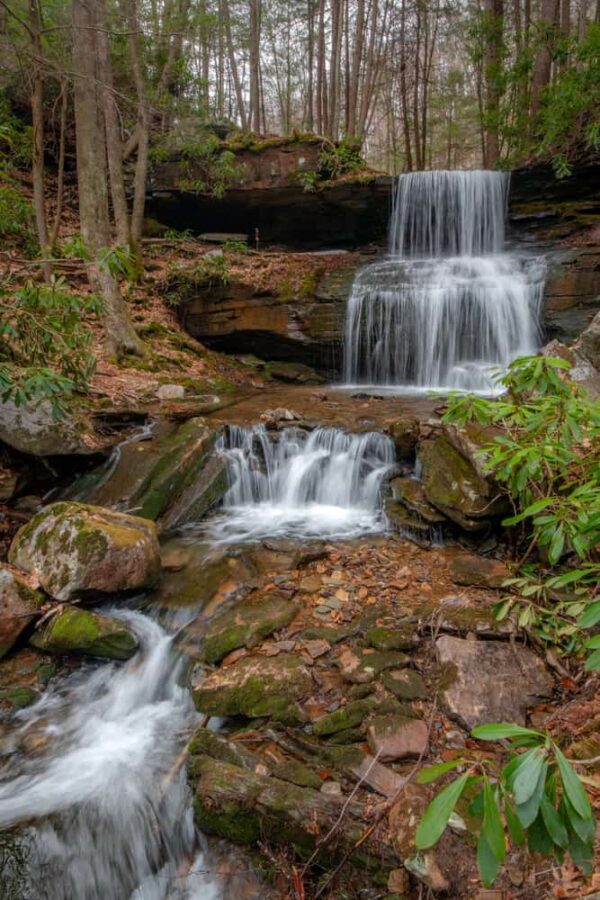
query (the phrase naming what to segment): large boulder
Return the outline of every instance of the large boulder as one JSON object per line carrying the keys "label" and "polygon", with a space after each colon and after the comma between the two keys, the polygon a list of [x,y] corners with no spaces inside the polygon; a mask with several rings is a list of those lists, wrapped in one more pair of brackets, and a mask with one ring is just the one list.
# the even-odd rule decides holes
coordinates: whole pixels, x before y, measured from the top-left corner
{"label": "large boulder", "polygon": [[17,451],[37,456],[58,456],[94,453],[98,448],[98,442],[93,437],[85,421],[66,412],[58,418],[55,416],[50,402],[46,400],[36,403],[28,403],[18,406],[11,400],[0,403],[0,440]]}
{"label": "large boulder", "polygon": [[82,503],[60,502],[47,507],[33,517],[15,536],[9,552],[9,558],[12,564],[35,577],[44,590],[55,599],[65,601],[90,593],[111,593],[148,587],[156,583],[160,570],[160,554],[154,522]]}
{"label": "large boulder", "polygon": [[439,661],[447,670],[443,682],[442,699],[449,713],[470,729],[482,724],[506,722],[525,725],[526,710],[542,698],[550,696],[553,688],[553,680],[538,657],[530,649],[497,641],[473,641],[444,635],[435,642]]}
{"label": "large boulder", "polygon": [[136,651],[138,644],[135,636],[123,621],[72,606],[63,608],[55,615],[38,631],[34,632],[30,639],[30,644],[39,650],[59,654],[74,653],[97,657],[121,660],[130,658]]}
{"label": "large boulder", "polygon": [[23,578],[6,568],[0,568],[0,658],[6,655],[17,641],[19,637],[37,617],[43,600],[38,592],[30,588]]}
{"label": "large boulder", "polygon": [[474,450],[468,450],[471,439],[466,437],[461,451],[456,446],[457,438],[450,439],[449,433],[440,432],[432,438],[422,442],[419,451],[419,458],[422,465],[422,483],[427,500],[446,516],[466,531],[478,531],[486,528],[492,516],[504,513],[506,508],[504,499],[500,496],[497,486],[483,474],[482,462]]}

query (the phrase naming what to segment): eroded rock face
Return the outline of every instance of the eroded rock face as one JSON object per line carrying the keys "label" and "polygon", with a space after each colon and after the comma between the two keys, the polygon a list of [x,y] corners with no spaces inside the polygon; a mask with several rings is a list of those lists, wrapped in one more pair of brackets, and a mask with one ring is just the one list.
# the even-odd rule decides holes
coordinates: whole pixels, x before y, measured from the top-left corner
{"label": "eroded rock face", "polygon": [[285,381],[306,382],[321,380],[310,369],[328,377],[337,377],[341,370],[345,311],[356,269],[356,265],[322,275],[312,287],[281,296],[275,286],[267,291],[241,281],[232,281],[225,285],[198,282],[193,273],[178,272],[172,282],[167,282],[165,291],[177,301],[178,316],[186,331],[206,345],[221,351],[239,354],[251,354],[263,360],[283,364],[271,367],[272,375]]}
{"label": "eroded rock face", "polygon": [[473,462],[460,452],[445,433],[440,433],[434,437],[420,443],[419,457],[423,468],[422,481],[427,500],[446,516],[466,531],[478,531],[487,528],[491,516],[502,513],[504,509],[504,501],[498,498],[498,490],[487,479],[482,476]]}
{"label": "eroded rock face", "polygon": [[25,404],[17,407],[11,400],[0,404],[0,440],[17,451],[37,456],[58,456],[92,453],[97,448],[89,430],[83,420],[77,419],[67,413],[57,420],[54,415],[49,401],[43,401],[37,404]]}
{"label": "eroded rock face", "polygon": [[0,568],[0,658],[6,655],[17,641],[19,637],[37,616],[43,600],[40,594],[29,587],[24,580],[15,573],[5,568]]}
{"label": "eroded rock face", "polygon": [[65,601],[89,592],[106,593],[145,588],[155,584],[160,571],[160,553],[154,523],[147,520],[80,503],[63,502],[52,504],[33,517],[16,535],[9,552],[10,562],[35,577],[46,592],[55,599]]}
{"label": "eroded rock face", "polygon": [[375,717],[367,728],[367,738],[370,750],[382,762],[394,760],[424,756],[427,750],[429,737],[427,725],[423,720],[396,715]]}
{"label": "eroded rock face", "polygon": [[67,607],[51,618],[49,622],[31,636],[30,644],[40,650],[56,654],[73,653],[97,657],[124,660],[130,658],[135,652],[138,645],[137,640],[126,624],[118,619],[98,614],[75,607]]}
{"label": "eroded rock face", "polygon": [[528,648],[495,641],[472,641],[444,635],[436,640],[436,649],[439,661],[447,668],[442,696],[449,713],[469,729],[483,724],[507,722],[525,725],[526,710],[541,699],[550,695],[553,688],[553,681],[539,658]]}
{"label": "eroded rock face", "polygon": [[313,684],[310,672],[298,656],[289,655],[273,659],[261,657],[244,658],[205,677],[194,689],[194,701],[199,711],[206,714],[220,716],[242,715],[251,718],[270,716],[277,720],[288,721],[303,721],[304,715],[297,701],[310,693]]}
{"label": "eroded rock face", "polygon": [[77,498],[96,505],[123,507],[146,519],[158,520],[163,529],[172,529],[200,518],[220,500],[227,487],[225,461],[214,452],[218,433],[207,427],[202,418],[192,418],[175,430],[152,441],[132,442],[122,447],[116,465],[112,466],[109,476],[105,477],[105,467],[96,470],[73,487],[78,491]]}

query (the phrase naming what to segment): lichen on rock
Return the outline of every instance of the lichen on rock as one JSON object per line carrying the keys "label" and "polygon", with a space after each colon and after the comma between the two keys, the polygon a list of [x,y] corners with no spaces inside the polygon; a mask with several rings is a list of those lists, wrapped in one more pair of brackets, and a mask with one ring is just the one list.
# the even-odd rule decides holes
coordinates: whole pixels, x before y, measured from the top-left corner
{"label": "lichen on rock", "polygon": [[37,514],[16,535],[9,551],[10,562],[35,577],[46,592],[57,600],[66,601],[86,593],[110,593],[152,586],[157,580],[160,570],[160,555],[155,525],[147,520],[85,504],[69,502],[60,502],[50,505]]}

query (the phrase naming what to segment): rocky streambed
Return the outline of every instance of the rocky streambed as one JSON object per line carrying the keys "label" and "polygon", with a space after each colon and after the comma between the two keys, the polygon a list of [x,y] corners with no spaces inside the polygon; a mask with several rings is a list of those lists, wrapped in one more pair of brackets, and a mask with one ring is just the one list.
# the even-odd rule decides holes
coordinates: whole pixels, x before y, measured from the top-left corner
{"label": "rocky streambed", "polygon": [[[416,851],[414,832],[434,789],[415,782],[418,769],[477,747],[468,734],[476,724],[495,721],[549,723],[571,684],[527,644],[510,618],[498,623],[492,614],[507,570],[504,537],[497,524],[504,511],[475,454],[485,435],[441,426],[432,401],[399,402],[389,399],[304,387],[247,396],[225,410],[158,431],[152,440],[132,443],[31,518],[15,537],[1,575],[0,687],[3,706],[0,820],[11,840],[2,844],[10,878],[23,879],[30,896],[49,864],[59,872],[54,898],[72,882],[75,863],[62,844],[73,834],[73,817],[97,836],[96,862],[89,862],[91,896],[132,896],[141,883],[158,878],[193,897],[299,896],[417,897],[424,888],[454,897],[478,896],[472,837],[476,824],[464,810],[433,851]],[[394,452],[379,494],[380,532],[345,540],[278,533],[252,540],[242,533],[215,542],[211,515],[229,485],[222,437],[232,425],[254,425],[261,420],[266,440],[277,443],[290,429],[310,435],[317,425],[345,425],[351,432],[379,432]],[[499,884],[523,897],[539,897],[543,886],[522,852],[514,850]],[[63,772],[65,800],[54,800],[56,765],[77,766],[73,750],[84,747],[104,764],[74,793],[72,773]],[[570,752],[590,756],[590,734],[583,728]],[[132,803],[111,802],[111,780],[116,794],[134,790]],[[116,732],[94,731],[96,720],[112,723]],[[243,846],[251,856],[230,857],[233,844]],[[118,827],[109,850],[104,833]],[[207,847],[202,835],[225,842]]]}

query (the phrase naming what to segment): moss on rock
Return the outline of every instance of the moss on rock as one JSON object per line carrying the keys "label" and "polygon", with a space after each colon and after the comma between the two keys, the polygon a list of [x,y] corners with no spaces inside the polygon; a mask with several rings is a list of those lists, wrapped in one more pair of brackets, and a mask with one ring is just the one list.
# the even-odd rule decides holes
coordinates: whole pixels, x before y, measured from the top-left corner
{"label": "moss on rock", "polygon": [[216,617],[209,625],[204,637],[202,656],[206,662],[216,663],[230,652],[241,647],[251,648],[255,646],[264,638],[289,624],[298,612],[298,605],[276,592],[272,592],[257,602],[249,603],[239,603],[232,609]]}
{"label": "moss on rock", "polygon": [[134,654],[138,646],[135,636],[122,621],[75,607],[69,607],[58,613],[41,629],[33,634],[30,639],[30,644],[40,650],[52,653],[73,653],[122,660],[127,659]]}
{"label": "moss on rock", "polygon": [[297,701],[310,693],[313,684],[310,672],[298,656],[289,655],[275,658],[260,657],[244,658],[206,677],[194,690],[194,699],[198,710],[204,714],[222,716],[241,715],[251,718],[269,716],[282,721],[303,721],[306,717]]}

